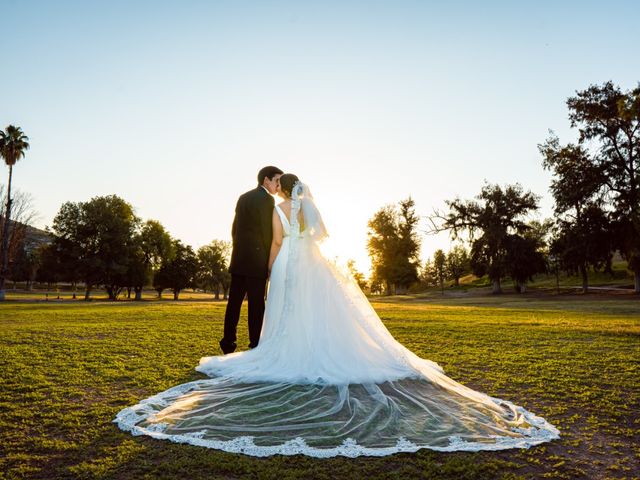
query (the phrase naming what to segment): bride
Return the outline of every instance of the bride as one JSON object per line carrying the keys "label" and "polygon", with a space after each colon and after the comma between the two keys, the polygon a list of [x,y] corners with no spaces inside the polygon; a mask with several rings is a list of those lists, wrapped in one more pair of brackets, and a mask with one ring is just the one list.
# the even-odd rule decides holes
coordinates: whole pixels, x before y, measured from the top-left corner
{"label": "bride", "polygon": [[141,435],[257,456],[280,454],[302,454],[319,457],[374,455],[379,456],[427,448],[442,451],[464,450],[469,451],[522,448],[559,438],[559,431],[544,419],[510,402],[475,391],[446,376],[439,364],[418,357],[395,340],[381,321],[356,283],[320,253],[319,244],[328,234],[307,186],[291,173],[280,177],[282,203],[273,209],[273,240],[269,262],[270,278],[263,328],[258,346],[250,350],[222,356],[203,357],[196,369],[210,378],[179,385],[122,410],[114,420],[122,430]]}

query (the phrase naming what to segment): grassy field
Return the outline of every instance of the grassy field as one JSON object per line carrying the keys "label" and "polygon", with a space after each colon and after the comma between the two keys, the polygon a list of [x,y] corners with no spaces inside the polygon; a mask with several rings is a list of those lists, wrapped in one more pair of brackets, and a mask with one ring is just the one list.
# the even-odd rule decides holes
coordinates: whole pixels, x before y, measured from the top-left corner
{"label": "grassy field", "polygon": [[[404,297],[373,303],[393,335],[419,355],[439,362],[451,377],[471,387],[514,402],[548,419],[561,430],[562,439],[527,450],[472,453],[436,453],[428,450],[379,458],[317,460],[299,456],[260,459],[134,436],[119,431],[111,421],[120,409],[176,384],[202,378],[193,370],[201,356],[218,353],[217,340],[221,335],[224,302],[184,301],[139,302],[25,301],[10,296],[10,301],[0,306],[0,479],[49,478],[197,479],[202,478],[439,478],[451,479],[586,478],[640,478],[640,300],[632,296],[579,295],[574,296],[506,295],[498,297]],[[241,345],[246,344],[246,321],[241,321]]]}

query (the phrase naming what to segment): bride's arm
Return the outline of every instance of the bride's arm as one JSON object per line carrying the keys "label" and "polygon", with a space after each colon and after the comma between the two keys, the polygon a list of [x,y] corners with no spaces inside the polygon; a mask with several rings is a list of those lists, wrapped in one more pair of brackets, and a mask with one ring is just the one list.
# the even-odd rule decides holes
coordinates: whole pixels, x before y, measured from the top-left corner
{"label": "bride's arm", "polygon": [[283,237],[283,233],[282,224],[278,215],[274,207],[272,218],[272,240],[269,259],[268,268],[269,274],[270,274],[272,266],[277,256],[282,244]]}

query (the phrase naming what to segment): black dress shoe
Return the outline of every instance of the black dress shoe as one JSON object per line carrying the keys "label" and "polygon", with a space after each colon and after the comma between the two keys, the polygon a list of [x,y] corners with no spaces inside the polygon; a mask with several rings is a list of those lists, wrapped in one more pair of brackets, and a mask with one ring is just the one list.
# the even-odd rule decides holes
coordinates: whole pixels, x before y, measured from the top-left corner
{"label": "black dress shoe", "polygon": [[237,346],[235,342],[228,343],[223,339],[221,340],[220,340],[219,344],[224,354],[228,354],[234,352]]}

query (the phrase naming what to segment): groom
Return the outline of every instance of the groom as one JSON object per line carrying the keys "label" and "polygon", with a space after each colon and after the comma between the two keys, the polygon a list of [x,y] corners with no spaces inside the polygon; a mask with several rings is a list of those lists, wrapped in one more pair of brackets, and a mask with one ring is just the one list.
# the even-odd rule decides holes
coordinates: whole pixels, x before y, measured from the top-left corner
{"label": "groom", "polygon": [[236,348],[236,334],[242,302],[247,294],[248,302],[249,349],[257,346],[261,332],[265,307],[265,291],[268,272],[268,263],[272,238],[272,218],[275,199],[270,195],[275,195],[279,188],[279,179],[283,172],[275,166],[268,166],[261,169],[258,175],[258,187],[239,196],[232,228],[233,247],[230,265],[231,281],[230,292],[225,314],[224,335],[220,342],[220,347],[225,354],[234,352]]}

